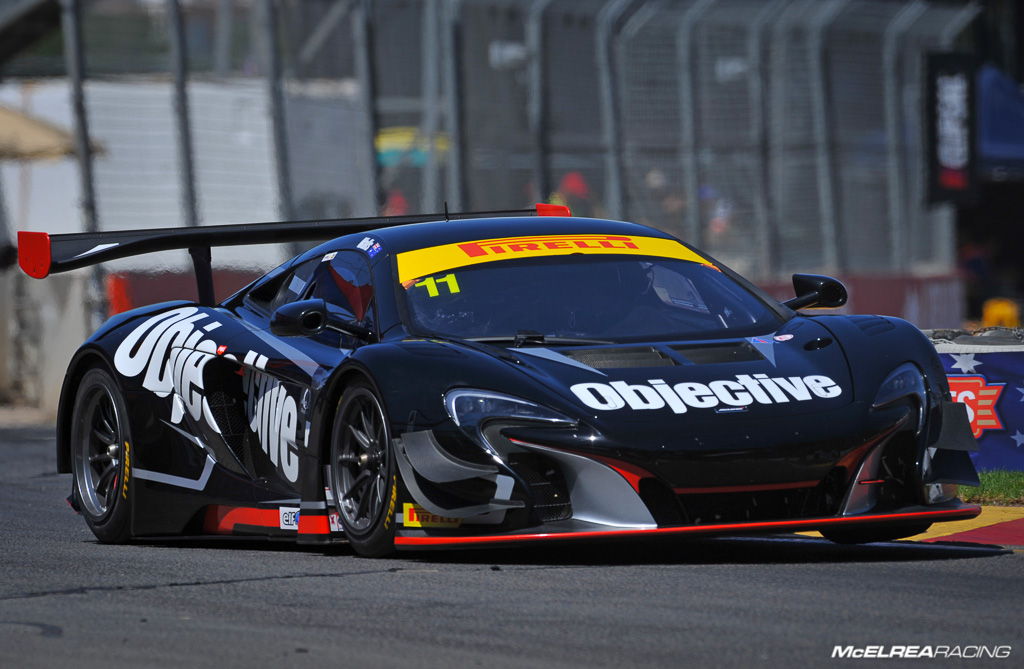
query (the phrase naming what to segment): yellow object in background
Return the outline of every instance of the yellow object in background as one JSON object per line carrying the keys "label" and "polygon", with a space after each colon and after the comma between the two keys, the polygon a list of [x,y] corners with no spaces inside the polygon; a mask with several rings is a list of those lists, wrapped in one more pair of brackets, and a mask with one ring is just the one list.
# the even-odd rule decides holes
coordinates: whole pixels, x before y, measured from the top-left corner
{"label": "yellow object in background", "polygon": [[1005,327],[1014,328],[1020,326],[1020,310],[1018,305],[1015,301],[1005,298],[990,298],[983,303],[982,312],[982,327]]}

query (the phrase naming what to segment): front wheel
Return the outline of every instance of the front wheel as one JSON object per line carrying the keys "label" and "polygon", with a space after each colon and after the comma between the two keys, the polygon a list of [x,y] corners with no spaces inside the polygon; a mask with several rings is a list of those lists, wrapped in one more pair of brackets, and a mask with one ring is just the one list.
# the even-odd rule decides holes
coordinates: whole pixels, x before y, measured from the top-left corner
{"label": "front wheel", "polygon": [[820,533],[827,539],[835,543],[844,544],[860,544],[892,541],[917,535],[924,532],[931,526],[930,522],[892,526],[876,526],[854,527],[821,529]]}
{"label": "front wheel", "polygon": [[71,435],[72,466],[74,479],[73,494],[78,508],[96,537],[103,543],[124,543],[130,539],[130,507],[131,445],[126,404],[115,380],[105,369],[94,367],[84,374],[78,387],[73,411]]}
{"label": "front wheel", "polygon": [[348,541],[358,555],[365,557],[380,557],[394,553],[395,515],[398,493],[397,469],[393,450],[390,441],[390,432],[383,406],[372,387],[367,382],[356,382],[347,388],[340,399],[334,421],[330,448],[331,484],[336,498],[339,517]]}

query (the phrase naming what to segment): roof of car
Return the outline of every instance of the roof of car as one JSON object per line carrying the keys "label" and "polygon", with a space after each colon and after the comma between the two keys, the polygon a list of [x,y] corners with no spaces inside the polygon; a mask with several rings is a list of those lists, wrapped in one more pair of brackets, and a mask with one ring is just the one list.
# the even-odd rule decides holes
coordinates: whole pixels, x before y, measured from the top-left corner
{"label": "roof of car", "polygon": [[412,250],[461,242],[495,238],[544,235],[598,234],[647,236],[672,239],[671,235],[645,225],[629,222],[577,217],[515,217],[468,219],[409,224],[369,231],[346,236],[321,245],[304,254],[302,258],[311,257],[334,249],[356,246],[366,238],[381,243],[385,251],[394,254]]}

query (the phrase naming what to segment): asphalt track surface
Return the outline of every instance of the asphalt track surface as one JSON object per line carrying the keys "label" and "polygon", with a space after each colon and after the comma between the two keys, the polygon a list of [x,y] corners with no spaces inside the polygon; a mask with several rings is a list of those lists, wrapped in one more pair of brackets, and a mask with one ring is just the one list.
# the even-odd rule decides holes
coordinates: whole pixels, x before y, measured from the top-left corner
{"label": "asphalt track surface", "polygon": [[[542,549],[406,554],[402,559],[368,560],[354,557],[345,545],[325,551],[268,543],[201,542],[110,546],[97,543],[83,521],[66,506],[70,477],[55,474],[52,428],[0,429],[0,514],[3,575],[0,584],[0,668],[185,666],[192,667],[551,667],[818,666],[831,663],[859,665],[873,660],[830,659],[835,645],[1013,645],[1010,659],[963,662],[969,666],[1022,666],[1024,643],[1019,617],[1024,596],[1024,554],[991,547],[894,543],[849,548],[803,537],[735,538],[651,544],[595,544]],[[889,660],[912,666],[929,661]]]}

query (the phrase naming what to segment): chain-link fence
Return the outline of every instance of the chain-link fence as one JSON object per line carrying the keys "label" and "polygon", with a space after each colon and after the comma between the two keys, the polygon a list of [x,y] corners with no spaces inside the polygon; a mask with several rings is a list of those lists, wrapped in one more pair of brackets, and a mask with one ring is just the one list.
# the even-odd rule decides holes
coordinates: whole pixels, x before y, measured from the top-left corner
{"label": "chain-link fence", "polygon": [[84,3],[81,18],[87,124],[108,152],[94,160],[98,226],[103,228],[396,213],[452,207],[475,209],[512,207],[543,199],[569,203],[577,214],[639,219],[680,235],[756,278],[772,279],[798,268],[857,273],[951,268],[950,211],[925,205],[922,162],[921,61],[927,50],[946,48],[976,11],[973,6],[884,0],[229,0],[100,0]]}
{"label": "chain-link fence", "polygon": [[[7,77],[57,73],[62,58],[72,91],[80,90],[84,104],[77,120],[79,139],[102,150],[82,156],[85,229],[115,229],[437,211],[503,209],[543,200],[569,204],[576,214],[630,219],[654,225],[693,243],[757,281],[778,282],[795,270],[855,275],[950,275],[954,268],[952,211],[925,203],[922,56],[948,48],[979,10],[968,2],[865,0],[85,0],[63,2],[63,48],[56,51],[52,39],[4,66]],[[215,263],[269,267],[294,248],[215,250]],[[110,266],[115,271],[151,271],[155,261],[131,259]],[[167,253],[158,265],[185,273],[185,253]]]}

